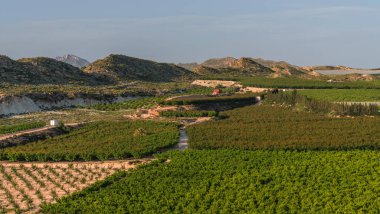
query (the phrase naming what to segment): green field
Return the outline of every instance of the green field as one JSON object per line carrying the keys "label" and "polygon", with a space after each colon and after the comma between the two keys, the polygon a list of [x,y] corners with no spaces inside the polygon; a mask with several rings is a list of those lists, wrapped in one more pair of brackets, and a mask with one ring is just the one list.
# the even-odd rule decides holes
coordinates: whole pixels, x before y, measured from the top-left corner
{"label": "green field", "polygon": [[140,157],[151,154],[163,148],[174,146],[178,141],[179,136],[177,124],[173,123],[146,121],[124,121],[116,122],[108,121],[106,122],[97,122],[89,124],[68,134],[52,138],[42,141],[14,147],[10,147],[0,150],[0,157],[2,160],[21,161],[66,161],[83,160],[87,161],[92,160],[122,159],[132,157]]}
{"label": "green field", "polygon": [[380,89],[380,80],[366,81],[355,81],[333,82],[327,82],[327,79],[320,80],[318,79],[312,79],[290,78],[275,78],[261,77],[252,77],[235,79],[241,82],[244,86],[249,86],[269,88],[284,88],[307,89]]}
{"label": "green field", "polygon": [[332,102],[380,102],[380,90],[376,89],[315,89],[311,90],[299,90],[298,93],[314,99],[331,101]]}
{"label": "green field", "polygon": [[169,163],[159,162],[143,167],[129,174],[121,173],[95,185],[88,189],[58,201],[58,203],[45,206],[42,210],[47,213],[376,213],[380,212],[380,201],[379,196],[380,184],[380,153],[376,151],[310,151],[306,152],[286,151],[249,151],[215,150],[213,151],[192,151],[167,153],[160,156],[165,159],[170,159]]}
{"label": "green field", "polygon": [[27,123],[23,123],[12,125],[1,125],[0,128],[0,135],[5,134],[17,132],[26,130],[31,129],[44,127],[46,124],[43,122],[29,122]]}
{"label": "green field", "polygon": [[209,88],[199,87],[195,87],[185,91],[172,94],[150,97],[143,97],[119,103],[105,104],[99,104],[91,106],[86,107],[92,109],[104,111],[109,111],[126,110],[131,109],[146,108],[150,108],[154,107],[163,102],[168,98],[172,96],[184,95],[193,94],[203,95],[204,94],[211,94],[211,93],[213,89]]}
{"label": "green field", "polygon": [[185,110],[183,111],[166,111],[160,112],[160,116],[165,117],[214,117],[218,115],[218,112],[214,111],[203,111],[189,110]]}
{"label": "green field", "polygon": [[162,96],[158,97],[153,97],[139,98],[127,101],[121,103],[103,104],[97,104],[92,106],[86,107],[89,109],[93,109],[103,111],[115,111],[119,110],[145,108],[151,108],[159,104],[159,103],[164,101],[168,96]]}
{"label": "green field", "polygon": [[291,149],[306,150],[311,149],[315,150],[334,149],[352,149],[356,148],[375,149],[380,149],[380,117],[334,118],[323,115],[301,111],[297,111],[290,109],[276,106],[264,105],[258,106],[250,106],[221,113],[220,116],[228,119],[207,122],[197,125],[189,126],[187,130],[189,137],[189,146],[194,149],[214,149],[218,148],[241,149]]}
{"label": "green field", "polygon": [[197,95],[183,96],[179,97],[169,100],[163,102],[163,104],[168,105],[183,105],[200,104],[204,104],[223,103],[244,102],[255,103],[257,102],[256,97],[260,96],[262,94],[251,93],[248,93],[244,94],[234,94],[218,96],[202,95]]}

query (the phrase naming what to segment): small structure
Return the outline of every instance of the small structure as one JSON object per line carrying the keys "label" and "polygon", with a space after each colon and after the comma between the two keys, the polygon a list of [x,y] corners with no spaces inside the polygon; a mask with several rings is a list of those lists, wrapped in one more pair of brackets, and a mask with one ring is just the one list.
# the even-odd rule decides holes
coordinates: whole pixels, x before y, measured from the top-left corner
{"label": "small structure", "polygon": [[50,120],[50,126],[59,126],[60,124],[59,120],[53,119],[54,120]]}
{"label": "small structure", "polygon": [[221,92],[221,90],[219,89],[214,89],[212,93],[212,95],[214,95],[215,96],[220,94]]}

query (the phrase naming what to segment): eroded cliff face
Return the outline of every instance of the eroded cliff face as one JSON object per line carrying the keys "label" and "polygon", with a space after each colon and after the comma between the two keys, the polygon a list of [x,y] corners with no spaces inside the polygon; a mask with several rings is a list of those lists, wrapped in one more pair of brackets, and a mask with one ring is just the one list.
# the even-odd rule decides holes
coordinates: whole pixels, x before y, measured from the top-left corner
{"label": "eroded cliff face", "polygon": [[6,96],[0,98],[0,116],[4,116],[22,114],[62,108],[94,105],[97,104],[102,104],[120,102],[137,98],[134,96],[123,96],[101,95],[88,95],[80,94],[76,95],[54,94],[27,94],[20,96]]}

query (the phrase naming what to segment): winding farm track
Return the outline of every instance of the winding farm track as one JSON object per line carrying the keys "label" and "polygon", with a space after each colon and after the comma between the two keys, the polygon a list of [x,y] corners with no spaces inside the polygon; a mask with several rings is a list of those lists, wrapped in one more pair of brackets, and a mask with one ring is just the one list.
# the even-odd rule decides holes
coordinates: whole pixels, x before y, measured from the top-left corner
{"label": "winding farm track", "polygon": [[[29,134],[31,134],[43,132],[57,127],[51,126],[46,126],[44,127],[38,128],[26,130],[13,133],[2,135],[0,135],[0,141],[15,137],[24,135]],[[70,124],[66,124],[66,126],[76,126],[82,124],[80,123],[74,123]]]}

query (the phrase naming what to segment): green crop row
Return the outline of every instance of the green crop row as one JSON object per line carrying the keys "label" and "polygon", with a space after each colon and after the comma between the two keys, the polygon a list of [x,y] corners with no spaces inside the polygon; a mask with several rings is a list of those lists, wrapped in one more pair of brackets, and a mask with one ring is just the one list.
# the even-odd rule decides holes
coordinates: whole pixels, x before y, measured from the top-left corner
{"label": "green crop row", "polygon": [[166,111],[160,112],[160,116],[165,117],[213,117],[218,116],[218,112],[214,111],[203,111],[190,110],[186,111]]}
{"label": "green crop row", "polygon": [[180,105],[201,104],[219,103],[238,102],[244,102],[255,103],[258,101],[257,98],[261,94],[246,93],[248,94],[237,94],[218,96],[205,96],[207,95],[200,96],[202,95],[186,96],[180,97],[169,100],[163,102],[163,104],[168,105]]}
{"label": "green crop row", "polygon": [[296,111],[290,108],[271,106],[263,104],[258,106],[251,106],[220,113],[220,117],[228,119],[213,121],[187,127],[187,131],[189,136],[189,147],[196,149],[215,149],[220,148],[243,149],[295,149],[299,150],[316,149],[320,150],[329,149],[354,149],[358,148],[375,149],[380,149],[380,117],[335,118],[313,113],[301,111]]}
{"label": "green crop row", "polygon": [[314,99],[320,100],[324,100],[334,102],[380,102],[380,90],[376,89],[314,89],[312,90],[303,90],[297,91],[301,94]]}
{"label": "green crop row", "polygon": [[126,109],[150,108],[151,108],[157,105],[161,102],[165,100],[168,96],[160,96],[158,97],[153,97],[139,98],[126,101],[121,103],[103,104],[98,104],[91,106],[87,107],[89,108],[97,110],[106,111],[114,111]]}
{"label": "green crop row", "polygon": [[153,97],[143,97],[134,99],[119,103],[103,104],[97,104],[92,106],[88,106],[87,108],[104,111],[113,111],[129,109],[147,108],[151,108],[156,106],[161,103],[170,96],[192,94],[210,94],[212,91],[212,89],[203,87],[193,87],[193,88],[186,90],[180,90],[176,93],[171,94],[169,95],[165,95]]}
{"label": "green crop row", "polygon": [[83,160],[87,161],[92,160],[122,159],[132,157],[140,157],[151,154],[161,149],[175,145],[179,138],[179,136],[177,124],[171,123],[147,121],[108,121],[106,122],[96,122],[85,126],[68,134],[41,141],[18,146],[5,148],[0,150],[0,159],[14,161],[66,161]]}
{"label": "green crop row", "polygon": [[313,99],[299,94],[299,91],[294,90],[290,92],[269,93],[265,96],[266,102],[274,104],[289,105],[295,108],[302,109],[315,112],[327,114],[351,116],[375,115],[379,114],[377,104],[368,103],[370,104],[362,103],[334,103],[329,101],[323,100]]}
{"label": "green crop row", "polygon": [[250,77],[237,79],[245,86],[250,86],[268,88],[282,88],[305,89],[380,89],[380,80],[366,81],[353,81],[331,82],[327,82],[327,80],[318,79],[314,79],[290,78],[274,78],[262,77],[256,76],[258,77]]}
{"label": "green crop row", "polygon": [[46,123],[42,122],[31,122],[27,123],[24,123],[12,125],[4,125],[0,126],[0,134],[7,134],[22,131],[30,129],[33,129],[42,127],[46,125]]}
{"label": "green crop row", "polygon": [[[287,151],[243,151],[229,150],[193,151],[164,153],[161,157],[163,161],[150,164],[128,174],[121,172],[85,190],[59,200],[54,204],[46,205],[42,208],[44,213],[376,213],[380,213],[379,186],[380,180],[379,151],[309,151],[305,152]],[[168,164],[164,159],[171,159]]]}

